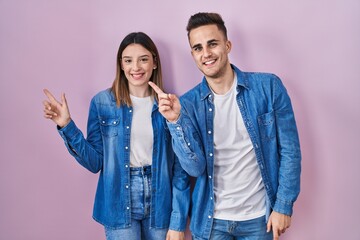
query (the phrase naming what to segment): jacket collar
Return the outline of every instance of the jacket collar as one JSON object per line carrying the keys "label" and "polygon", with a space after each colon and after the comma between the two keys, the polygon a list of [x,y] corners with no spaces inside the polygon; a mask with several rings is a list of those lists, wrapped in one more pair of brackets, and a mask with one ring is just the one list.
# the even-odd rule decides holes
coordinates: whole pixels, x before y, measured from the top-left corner
{"label": "jacket collar", "polygon": [[[249,88],[248,81],[245,74],[238,68],[235,65],[231,64],[231,68],[235,71],[235,73],[237,76],[237,88],[242,87],[246,88],[247,89]],[[209,96],[212,93],[210,88],[208,84],[205,76],[204,76],[201,83],[200,90],[201,100],[203,100]]]}

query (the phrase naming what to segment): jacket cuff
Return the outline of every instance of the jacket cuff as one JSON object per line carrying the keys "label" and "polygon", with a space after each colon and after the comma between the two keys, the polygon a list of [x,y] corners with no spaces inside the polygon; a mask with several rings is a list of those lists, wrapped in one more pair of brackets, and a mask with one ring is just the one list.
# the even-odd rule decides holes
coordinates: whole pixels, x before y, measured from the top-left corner
{"label": "jacket cuff", "polygon": [[176,122],[172,122],[166,121],[168,128],[170,131],[170,133],[175,133],[179,132],[180,129],[182,133],[182,129],[181,125],[182,127],[183,118],[183,114],[180,114],[180,115]]}
{"label": "jacket cuff", "polygon": [[71,139],[78,134],[79,130],[76,125],[74,121],[72,119],[67,125],[62,128],[57,127],[59,133],[63,139],[67,141]]}
{"label": "jacket cuff", "polygon": [[281,213],[290,216],[293,214],[293,202],[286,201],[278,199],[277,199],[273,208],[273,210],[279,213]]}
{"label": "jacket cuff", "polygon": [[186,230],[187,219],[182,218],[182,217],[175,213],[172,213],[171,215],[169,229],[172,230],[176,231],[183,232]]}

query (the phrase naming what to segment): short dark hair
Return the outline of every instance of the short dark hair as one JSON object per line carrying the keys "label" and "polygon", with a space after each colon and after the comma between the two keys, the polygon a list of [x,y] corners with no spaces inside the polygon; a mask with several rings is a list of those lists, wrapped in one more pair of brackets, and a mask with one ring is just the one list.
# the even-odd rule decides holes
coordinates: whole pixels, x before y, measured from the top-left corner
{"label": "short dark hair", "polygon": [[216,13],[203,12],[199,12],[191,16],[186,27],[188,38],[189,38],[190,31],[194,29],[202,26],[215,24],[218,28],[219,30],[223,32],[224,36],[227,41],[227,30],[225,26],[225,24],[220,14]]}

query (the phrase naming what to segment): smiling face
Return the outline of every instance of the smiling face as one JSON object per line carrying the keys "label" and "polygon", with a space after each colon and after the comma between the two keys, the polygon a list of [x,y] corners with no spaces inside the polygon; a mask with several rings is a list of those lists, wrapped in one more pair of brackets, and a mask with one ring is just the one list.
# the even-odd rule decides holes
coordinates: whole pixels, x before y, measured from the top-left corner
{"label": "smiling face", "polygon": [[191,51],[193,58],[199,69],[205,76],[209,80],[214,80],[219,79],[226,75],[228,70],[231,69],[228,57],[228,55],[231,49],[231,42],[227,40],[222,32],[218,28],[214,23],[210,25],[201,26],[191,30],[189,34],[189,42],[192,50]]}
{"label": "smiling face", "polygon": [[149,92],[148,80],[149,81],[152,75],[153,71],[157,67],[154,62],[154,58],[150,51],[149,51],[140,44],[130,44],[123,50],[121,58],[121,67],[128,81],[129,86],[129,90],[131,94],[137,96],[139,92],[141,94],[145,92],[145,95],[151,94]]}

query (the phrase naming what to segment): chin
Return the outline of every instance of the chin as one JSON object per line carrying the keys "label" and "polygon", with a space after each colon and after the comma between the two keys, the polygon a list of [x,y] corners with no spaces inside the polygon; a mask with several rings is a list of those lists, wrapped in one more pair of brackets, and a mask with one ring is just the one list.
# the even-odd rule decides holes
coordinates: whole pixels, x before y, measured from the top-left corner
{"label": "chin", "polygon": [[209,70],[211,71],[203,71],[203,74],[207,77],[215,78],[219,76],[219,71],[215,71]]}

